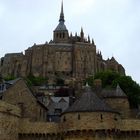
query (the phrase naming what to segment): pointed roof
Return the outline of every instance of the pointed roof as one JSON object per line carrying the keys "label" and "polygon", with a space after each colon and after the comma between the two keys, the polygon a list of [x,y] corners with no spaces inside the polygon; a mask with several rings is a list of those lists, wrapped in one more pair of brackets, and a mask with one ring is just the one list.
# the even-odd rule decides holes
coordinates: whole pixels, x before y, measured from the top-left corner
{"label": "pointed roof", "polygon": [[116,96],[121,97],[127,97],[127,96],[120,87],[119,84],[118,84],[116,88],[116,93],[115,91],[116,95]]}
{"label": "pointed roof", "polygon": [[59,23],[55,30],[53,31],[67,31],[67,29],[64,23],[65,21],[64,17],[64,13],[63,10],[64,12],[63,7],[63,2],[62,0],[61,6],[61,10],[60,14]]}
{"label": "pointed roof", "polygon": [[127,96],[120,87],[119,84],[118,84],[115,90],[110,90],[106,89],[102,90],[101,95],[103,98],[127,98]]}
{"label": "pointed roof", "polygon": [[59,22],[62,22],[60,21],[65,22],[64,17],[63,6],[63,2],[62,0],[61,6],[61,10]]}
{"label": "pointed roof", "polygon": [[116,112],[111,108],[102,100],[93,92],[89,86],[87,86],[86,85],[85,90],[81,97],[75,101],[73,105],[68,108],[64,113],[75,112],[113,112],[118,113]]}

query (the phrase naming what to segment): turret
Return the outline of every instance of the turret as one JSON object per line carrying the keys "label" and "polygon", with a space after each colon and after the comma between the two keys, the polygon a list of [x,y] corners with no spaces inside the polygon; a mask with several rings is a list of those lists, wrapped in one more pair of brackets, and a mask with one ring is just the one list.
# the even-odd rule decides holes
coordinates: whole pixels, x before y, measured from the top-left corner
{"label": "turret", "polygon": [[88,34],[88,43],[90,43],[90,36]]}
{"label": "turret", "polygon": [[81,26],[80,38],[81,36],[81,41],[84,41],[84,35],[83,28]]}

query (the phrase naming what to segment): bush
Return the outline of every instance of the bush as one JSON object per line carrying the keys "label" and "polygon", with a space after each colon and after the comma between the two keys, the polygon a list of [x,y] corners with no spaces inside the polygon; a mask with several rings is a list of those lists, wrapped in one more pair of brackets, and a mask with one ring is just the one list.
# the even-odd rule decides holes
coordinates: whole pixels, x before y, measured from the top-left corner
{"label": "bush", "polygon": [[26,80],[28,84],[28,85],[32,86],[30,85],[39,86],[45,84],[49,83],[48,82],[48,78],[38,77],[32,76],[34,75],[29,75],[26,79]]}

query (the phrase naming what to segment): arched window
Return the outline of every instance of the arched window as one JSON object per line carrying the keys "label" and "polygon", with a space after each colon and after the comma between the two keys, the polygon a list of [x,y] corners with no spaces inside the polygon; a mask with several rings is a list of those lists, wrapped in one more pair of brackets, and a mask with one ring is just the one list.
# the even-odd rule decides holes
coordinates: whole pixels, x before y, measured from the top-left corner
{"label": "arched window", "polygon": [[60,34],[60,39],[61,37],[61,32]]}

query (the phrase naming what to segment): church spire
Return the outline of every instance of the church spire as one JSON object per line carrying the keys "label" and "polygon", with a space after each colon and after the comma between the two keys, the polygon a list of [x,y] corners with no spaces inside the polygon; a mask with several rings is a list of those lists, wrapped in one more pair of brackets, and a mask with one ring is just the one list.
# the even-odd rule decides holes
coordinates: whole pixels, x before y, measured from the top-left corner
{"label": "church spire", "polygon": [[64,18],[63,5],[63,0],[62,1],[61,6],[61,10],[59,22],[65,22]]}

